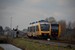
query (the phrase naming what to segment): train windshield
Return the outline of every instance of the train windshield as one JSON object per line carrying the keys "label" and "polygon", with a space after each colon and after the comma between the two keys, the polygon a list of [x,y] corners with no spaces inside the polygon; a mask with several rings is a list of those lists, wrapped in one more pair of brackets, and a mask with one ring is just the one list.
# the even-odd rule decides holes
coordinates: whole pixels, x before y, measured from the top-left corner
{"label": "train windshield", "polygon": [[41,31],[49,31],[50,27],[50,25],[48,24],[42,24],[40,25],[41,27]]}
{"label": "train windshield", "polygon": [[58,30],[58,24],[51,24],[51,29],[56,30]]}

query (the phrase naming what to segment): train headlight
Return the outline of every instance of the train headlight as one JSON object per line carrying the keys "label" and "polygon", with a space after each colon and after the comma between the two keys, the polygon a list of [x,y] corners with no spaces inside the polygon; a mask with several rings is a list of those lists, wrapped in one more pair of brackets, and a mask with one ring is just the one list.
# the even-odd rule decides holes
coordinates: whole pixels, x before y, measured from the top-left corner
{"label": "train headlight", "polygon": [[50,41],[50,38],[46,39],[49,41]]}

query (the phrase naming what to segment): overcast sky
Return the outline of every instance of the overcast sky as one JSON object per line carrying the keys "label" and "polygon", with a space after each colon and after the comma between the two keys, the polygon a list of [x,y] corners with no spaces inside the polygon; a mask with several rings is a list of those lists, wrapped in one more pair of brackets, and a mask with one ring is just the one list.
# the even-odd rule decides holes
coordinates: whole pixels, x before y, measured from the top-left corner
{"label": "overcast sky", "polygon": [[18,24],[19,28],[20,30],[21,28],[21,30],[28,27],[29,23],[35,21],[42,20],[40,19],[45,19],[45,18],[53,16],[57,21],[60,20],[64,19],[65,20],[68,22],[69,21],[73,21],[71,22],[75,21],[75,0],[0,0],[0,25],[4,26],[2,27],[9,26],[10,28],[11,18],[12,16],[12,27],[15,28]]}

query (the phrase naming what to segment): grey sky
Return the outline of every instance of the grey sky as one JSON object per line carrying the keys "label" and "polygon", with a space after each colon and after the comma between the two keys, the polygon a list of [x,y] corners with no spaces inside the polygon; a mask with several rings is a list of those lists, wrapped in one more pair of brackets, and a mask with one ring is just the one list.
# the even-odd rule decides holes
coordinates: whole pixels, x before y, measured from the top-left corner
{"label": "grey sky", "polygon": [[27,28],[30,22],[37,21],[43,19],[44,19],[51,16],[55,17],[56,20],[62,20],[63,19],[67,21],[68,22],[69,21],[73,21],[71,22],[75,21],[75,0],[0,0],[0,25],[4,26],[2,27],[9,26],[10,26],[10,17],[14,17],[12,19],[12,27],[14,28],[18,25],[19,25],[19,29],[22,29]]}

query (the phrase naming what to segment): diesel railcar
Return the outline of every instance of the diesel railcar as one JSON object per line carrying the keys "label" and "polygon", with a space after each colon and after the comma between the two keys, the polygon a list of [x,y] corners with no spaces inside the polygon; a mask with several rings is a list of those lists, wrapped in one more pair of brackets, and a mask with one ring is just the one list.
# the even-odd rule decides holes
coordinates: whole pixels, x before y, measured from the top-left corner
{"label": "diesel railcar", "polygon": [[28,35],[27,33],[28,37],[29,37],[42,38],[50,38],[51,31],[51,27],[50,23],[46,22],[48,21],[41,20],[41,21],[30,23],[29,27],[28,28]]}
{"label": "diesel railcar", "polygon": [[61,27],[60,24],[51,24],[51,36],[50,34],[51,38],[56,39],[58,39],[60,35],[61,31]]}

